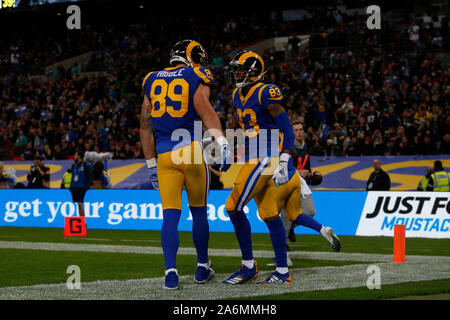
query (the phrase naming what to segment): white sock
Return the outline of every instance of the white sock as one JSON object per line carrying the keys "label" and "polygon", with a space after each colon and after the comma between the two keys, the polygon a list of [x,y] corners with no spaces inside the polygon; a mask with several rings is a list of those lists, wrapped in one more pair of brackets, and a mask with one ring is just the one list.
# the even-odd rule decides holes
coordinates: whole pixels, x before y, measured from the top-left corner
{"label": "white sock", "polygon": [[254,265],[254,260],[242,260],[242,264],[248,268],[251,269],[253,269]]}
{"label": "white sock", "polygon": [[207,269],[208,269],[208,263],[207,262],[205,263],[198,263],[197,266],[203,267]]}
{"label": "white sock", "polygon": [[285,274],[289,272],[289,269],[286,267],[277,267],[276,270],[278,272],[281,274]]}
{"label": "white sock", "polygon": [[177,269],[173,268],[172,268],[165,270],[165,272],[166,277],[168,273],[174,271],[178,276],[178,272]]}

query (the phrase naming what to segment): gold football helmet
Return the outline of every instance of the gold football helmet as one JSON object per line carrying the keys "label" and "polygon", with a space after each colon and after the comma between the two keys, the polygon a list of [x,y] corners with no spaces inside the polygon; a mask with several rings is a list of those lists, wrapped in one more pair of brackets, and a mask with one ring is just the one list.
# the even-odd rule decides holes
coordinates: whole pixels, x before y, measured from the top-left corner
{"label": "gold football helmet", "polygon": [[208,62],[208,58],[205,50],[198,41],[190,40],[182,40],[175,44],[171,51],[170,56],[170,64],[173,66],[178,62],[184,63],[190,67],[207,67]]}

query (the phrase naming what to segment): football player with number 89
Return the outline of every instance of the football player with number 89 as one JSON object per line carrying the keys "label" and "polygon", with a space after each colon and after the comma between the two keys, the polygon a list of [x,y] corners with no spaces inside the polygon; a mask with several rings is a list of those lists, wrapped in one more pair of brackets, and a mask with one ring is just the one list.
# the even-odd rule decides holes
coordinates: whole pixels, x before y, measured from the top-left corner
{"label": "football player with number 89", "polygon": [[[210,87],[213,83],[211,71],[206,67],[207,61],[206,51],[198,42],[191,40],[184,40],[176,43],[170,54],[170,67],[160,71],[150,72],[143,80],[143,87],[145,94],[141,112],[140,137],[151,181],[155,187],[159,187],[163,212],[163,223],[161,233],[161,242],[166,265],[164,289],[178,289],[178,272],[176,266],[176,257],[179,244],[178,227],[182,206],[182,189],[186,190],[193,223],[192,228],[193,241],[197,252],[197,265],[194,282],[203,283],[211,279],[215,274],[208,258],[209,227],[206,208],[209,189],[209,172],[200,137],[195,136],[195,125],[201,121],[218,143],[222,162],[219,169],[224,172],[229,166],[226,162],[230,151],[229,145],[223,133],[220,121],[209,101]],[[178,130],[187,132],[188,139],[172,134]],[[158,155],[158,162],[155,157],[155,144]],[[153,136],[153,126],[156,132]]]}

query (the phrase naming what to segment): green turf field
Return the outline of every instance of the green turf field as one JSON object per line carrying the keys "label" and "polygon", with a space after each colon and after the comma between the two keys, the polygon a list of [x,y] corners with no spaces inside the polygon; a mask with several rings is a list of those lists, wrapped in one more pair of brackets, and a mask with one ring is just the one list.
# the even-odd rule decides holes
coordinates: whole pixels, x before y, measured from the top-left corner
{"label": "green turf field", "polygon": [[[392,264],[393,239],[389,237],[341,237],[343,247],[341,253],[334,253],[320,235],[298,235],[296,242],[290,243],[292,263],[293,286],[258,285],[251,283],[238,286],[226,286],[220,282],[240,265],[240,252],[234,233],[210,233],[210,254],[217,276],[205,285],[194,285],[192,281],[196,263],[194,248],[190,232],[180,232],[180,248],[177,260],[180,277],[180,290],[174,293],[161,290],[163,281],[164,261],[160,245],[160,233],[155,231],[89,230],[87,237],[64,237],[62,228],[34,228],[0,227],[0,255],[2,262],[0,266],[0,299],[191,299],[268,299],[272,300],[311,299],[388,299],[429,295],[438,299],[448,299],[450,291],[450,239],[432,239],[406,238],[406,264]],[[253,244],[261,280],[275,267],[267,266],[273,255],[268,234],[253,234]],[[65,284],[69,276],[66,269],[73,264],[81,269],[82,290],[68,290]],[[381,289],[368,289],[365,282],[369,276],[367,267],[371,265],[379,266],[381,276]]]}

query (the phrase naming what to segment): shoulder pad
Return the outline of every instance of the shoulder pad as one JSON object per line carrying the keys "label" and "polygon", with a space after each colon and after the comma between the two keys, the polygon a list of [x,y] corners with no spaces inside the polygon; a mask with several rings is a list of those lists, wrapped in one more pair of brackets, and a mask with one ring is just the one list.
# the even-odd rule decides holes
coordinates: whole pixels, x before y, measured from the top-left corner
{"label": "shoulder pad", "polygon": [[267,106],[267,105],[275,103],[281,103],[282,99],[283,99],[283,95],[279,87],[275,85],[271,84],[267,84],[263,86],[262,86],[259,92],[258,97],[260,104]]}
{"label": "shoulder pad", "polygon": [[268,85],[265,89],[268,93],[268,94],[267,98],[271,100],[282,100],[283,98],[282,92],[278,86],[271,84],[272,85]]}
{"label": "shoulder pad", "polygon": [[195,73],[200,79],[201,82],[207,85],[215,84],[214,83],[214,79],[211,71],[209,70],[211,69],[200,67],[195,67],[197,68],[193,68],[193,69]]}
{"label": "shoulder pad", "polygon": [[142,83],[142,87],[143,89],[148,78],[153,72],[149,72],[144,78]]}

